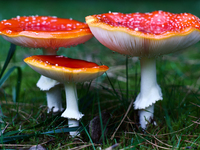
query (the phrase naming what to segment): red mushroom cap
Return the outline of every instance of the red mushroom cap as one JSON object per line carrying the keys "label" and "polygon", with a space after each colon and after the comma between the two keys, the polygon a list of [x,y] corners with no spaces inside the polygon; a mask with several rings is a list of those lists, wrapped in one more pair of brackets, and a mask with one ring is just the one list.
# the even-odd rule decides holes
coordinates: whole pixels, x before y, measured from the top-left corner
{"label": "red mushroom cap", "polygon": [[18,16],[15,18],[13,18],[9,20],[2,20],[0,23],[0,35],[1,35],[7,40],[17,45],[34,48],[50,48],[48,47],[55,49],[61,47],[68,47],[74,45],[75,45],[86,42],[88,40],[93,37],[89,28],[87,24],[85,23],[70,19],[59,18],[55,17],[43,16],[36,16],[22,17]]}
{"label": "red mushroom cap", "polygon": [[34,55],[36,56],[31,56],[24,59],[25,62],[36,71],[41,74],[61,82],[82,82],[86,81],[91,80],[101,75],[110,68],[106,67],[108,66],[102,65],[100,66],[95,63],[77,59],[73,59],[62,56],[52,55]]}
{"label": "red mushroom cap", "polygon": [[128,14],[118,13],[108,13],[96,15],[88,16],[87,15],[86,20],[94,36],[104,45],[111,49],[120,53],[129,55],[134,56],[155,56],[170,53],[187,47],[199,41],[200,39],[200,19],[192,14],[186,13],[176,14],[168,12],[160,11],[156,11],[149,13],[132,13]]}

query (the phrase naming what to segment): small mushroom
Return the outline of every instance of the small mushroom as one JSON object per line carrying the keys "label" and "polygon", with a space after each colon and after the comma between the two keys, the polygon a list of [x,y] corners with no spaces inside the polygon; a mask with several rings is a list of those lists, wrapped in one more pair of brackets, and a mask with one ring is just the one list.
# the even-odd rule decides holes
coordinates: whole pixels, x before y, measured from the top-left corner
{"label": "small mushroom", "polygon": [[91,31],[100,43],[112,50],[117,52],[123,54],[130,56],[135,56],[140,57],[141,69],[141,85],[140,92],[136,99],[134,103],[134,108],[139,110],[140,123],[142,128],[145,129],[148,122],[150,122],[153,117],[154,109],[154,104],[159,100],[163,100],[161,89],[157,83],[156,74],[156,57],[166,54],[172,53],[183,49],[188,47],[193,44],[197,43],[200,39],[200,22],[199,18],[191,14],[187,13],[176,14],[168,12],[160,11],[155,11],[150,13],[134,13],[126,14],[115,12],[89,16],[86,17],[86,22],[89,26]]}
{"label": "small mushroom", "polygon": [[[16,16],[18,17],[7,20],[2,20],[0,23],[0,35],[5,39],[10,42],[24,47],[35,48],[42,48],[44,55],[56,55],[57,50],[61,47],[68,47],[77,45],[85,42],[93,37],[87,24],[82,22],[77,21],[72,19],[68,19],[46,16],[32,16],[24,17]],[[47,77],[41,76],[37,84],[41,91],[46,91],[47,98],[48,112],[53,108],[53,112],[62,111],[61,92],[59,88],[60,83]]]}
{"label": "small mushroom", "polygon": [[[27,57],[27,58],[23,60],[33,69],[40,74],[53,79],[60,82],[64,84],[65,88],[66,96],[66,101],[67,107],[66,109],[61,116],[67,118],[69,118],[68,123],[70,127],[79,126],[79,121],[82,117],[83,115],[80,111],[79,113],[78,104],[78,100],[76,87],[76,83],[92,80],[100,76],[106,71],[109,69],[107,66],[103,65],[100,66],[95,63],[82,60],[68,58],[63,56],[51,55],[37,55],[35,56]],[[78,133],[76,132],[70,132],[71,135],[74,136]]]}

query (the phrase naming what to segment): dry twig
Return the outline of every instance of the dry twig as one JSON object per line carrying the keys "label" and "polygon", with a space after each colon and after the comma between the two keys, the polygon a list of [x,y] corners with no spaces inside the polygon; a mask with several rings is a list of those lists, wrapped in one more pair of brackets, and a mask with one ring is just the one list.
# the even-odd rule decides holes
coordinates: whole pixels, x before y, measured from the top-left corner
{"label": "dry twig", "polygon": [[120,123],[111,137],[111,139],[112,141],[114,137],[119,128],[123,122],[127,115],[130,110],[131,106],[132,107],[134,100],[135,99],[133,99],[130,104],[127,111],[126,112],[123,118]]}

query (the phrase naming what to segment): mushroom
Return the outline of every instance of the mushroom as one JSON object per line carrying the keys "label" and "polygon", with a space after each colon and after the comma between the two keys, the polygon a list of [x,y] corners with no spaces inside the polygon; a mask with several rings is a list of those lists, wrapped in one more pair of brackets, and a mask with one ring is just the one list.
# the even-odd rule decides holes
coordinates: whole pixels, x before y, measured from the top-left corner
{"label": "mushroom", "polygon": [[[66,110],[62,113],[62,117],[68,118],[68,121],[69,127],[79,126],[79,121],[82,117],[83,115],[80,111],[79,113],[78,104],[78,100],[76,87],[76,83],[92,80],[100,76],[106,71],[109,69],[107,66],[103,65],[100,66],[95,63],[82,60],[68,58],[63,56],[51,55],[37,55],[35,56],[27,57],[27,58],[23,60],[33,69],[40,74],[53,79],[60,82],[64,84],[65,88],[66,96],[66,102],[67,106]],[[75,132],[70,132],[71,135],[74,136],[78,133]]]}
{"label": "mushroom", "polygon": [[136,99],[134,103],[134,108],[139,110],[139,114],[140,124],[143,129],[145,129],[148,122],[150,122],[153,117],[154,109],[154,104],[159,100],[163,100],[161,89],[157,83],[156,74],[156,58],[162,55],[172,53],[183,49],[188,47],[193,44],[197,43],[200,39],[200,22],[199,18],[191,14],[187,13],[176,14],[168,12],[160,11],[156,11],[149,13],[134,13],[126,14],[115,12],[89,16],[86,17],[86,22],[89,26],[91,31],[100,43],[112,50],[117,52],[123,54],[130,56],[135,56],[140,57],[141,69],[141,79],[140,92]]}
{"label": "mushroom", "polygon": [[[44,55],[56,55],[57,50],[61,47],[68,47],[77,45],[85,42],[93,37],[87,24],[71,19],[67,19],[54,17],[44,16],[34,16],[22,17],[18,16],[9,20],[2,20],[0,23],[0,35],[5,39],[10,42],[24,47],[35,48],[42,48]],[[60,83],[47,77],[41,76],[37,84],[41,91],[46,91],[47,99],[48,113],[53,107],[53,112],[62,111],[61,92],[59,88]]]}

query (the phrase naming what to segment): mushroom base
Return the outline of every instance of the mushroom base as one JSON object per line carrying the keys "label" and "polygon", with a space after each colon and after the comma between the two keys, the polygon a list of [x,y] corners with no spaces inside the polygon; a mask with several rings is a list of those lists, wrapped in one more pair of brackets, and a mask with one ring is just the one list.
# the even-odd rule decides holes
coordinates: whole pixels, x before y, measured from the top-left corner
{"label": "mushroom base", "polygon": [[[141,110],[139,110],[139,116],[141,128],[146,129],[146,126],[147,124],[152,122],[153,118],[154,108],[154,104],[145,109]],[[156,122],[153,122],[154,125],[156,125]]]}
{"label": "mushroom base", "polygon": [[[78,127],[79,125],[79,121],[74,119],[68,119],[68,126],[71,127]],[[70,134],[72,137],[79,136],[80,135],[79,131],[71,131]]]}

